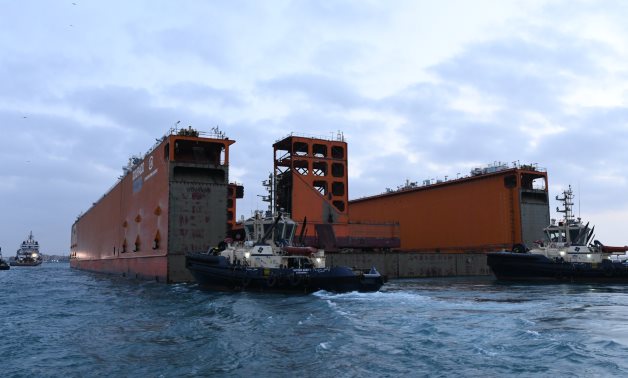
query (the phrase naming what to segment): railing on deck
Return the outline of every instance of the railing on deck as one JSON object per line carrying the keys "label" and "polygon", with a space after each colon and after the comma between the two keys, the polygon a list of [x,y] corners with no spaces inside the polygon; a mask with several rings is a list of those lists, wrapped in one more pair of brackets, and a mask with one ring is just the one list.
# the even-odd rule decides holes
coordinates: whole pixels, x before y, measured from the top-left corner
{"label": "railing on deck", "polygon": [[[462,175],[458,173],[455,178],[447,175],[442,178],[439,177],[426,179],[421,182],[408,180],[403,184],[399,185],[395,188],[386,188],[384,192],[379,194],[362,196],[355,198],[349,201],[355,201],[383,195],[402,192],[419,188],[428,187],[465,180],[471,178],[480,177],[512,169],[516,169],[525,170],[533,172],[546,173],[547,169],[543,167],[539,167],[537,163],[527,164],[521,164],[517,161],[510,163],[495,162],[483,168],[473,168],[468,175]],[[545,190],[545,182],[541,183],[533,183],[534,189]]]}
{"label": "railing on deck", "polygon": [[[119,184],[126,175],[130,173],[168,137],[174,135],[204,137],[202,138],[226,139],[225,133],[218,128],[218,126],[212,128],[210,132],[200,131],[193,129],[189,126],[186,128],[180,128],[176,126],[169,129],[161,138],[157,138],[154,144],[143,155],[134,155],[130,157],[128,163],[123,169],[123,174],[118,177],[116,181],[112,184],[98,200],[92,203],[90,209],[111,192],[115,186]],[[221,165],[225,166],[225,159],[221,157],[220,162]],[[87,211],[81,213],[77,216],[77,220],[81,218]],[[180,124],[178,121],[176,125]]]}
{"label": "railing on deck", "polygon": [[282,138],[275,141],[275,142],[279,142],[286,139],[290,137],[298,137],[314,139],[318,139],[330,141],[336,141],[345,142],[344,134],[340,131],[335,133],[330,131],[331,136],[313,135],[314,134],[300,133],[292,132],[286,136]]}

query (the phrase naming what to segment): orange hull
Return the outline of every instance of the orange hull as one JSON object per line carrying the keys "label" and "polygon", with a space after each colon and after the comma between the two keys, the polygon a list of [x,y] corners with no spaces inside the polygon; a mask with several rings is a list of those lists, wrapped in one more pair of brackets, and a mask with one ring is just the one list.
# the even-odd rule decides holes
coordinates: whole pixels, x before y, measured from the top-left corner
{"label": "orange hull", "polygon": [[127,277],[148,280],[154,280],[158,282],[168,282],[168,265],[166,256],[154,256],[150,257],[126,258],[124,259],[118,258],[95,260],[81,260],[73,259],[70,263],[72,268],[94,272],[116,275],[121,275]]}
{"label": "orange hull", "polygon": [[[484,174],[422,186],[413,186],[375,196],[354,200],[349,203],[350,218],[351,222],[381,221],[394,221],[399,223],[400,227],[401,250],[410,251],[441,252],[479,252],[505,249],[509,250],[516,244],[534,245],[534,240],[543,239],[542,229],[549,223],[549,210],[547,189],[547,173],[526,167],[506,169],[493,173]],[[541,181],[543,189],[533,189],[534,181]]]}
{"label": "orange hull", "polygon": [[[167,135],[142,158],[131,162],[119,182],[87,211],[79,217],[72,227],[71,266],[78,269],[172,282],[192,281],[192,275],[182,267],[185,253],[205,250],[216,245],[225,238],[227,230],[228,168],[229,146],[235,142],[220,136],[207,138],[187,133]],[[229,208],[235,212],[234,202]]]}

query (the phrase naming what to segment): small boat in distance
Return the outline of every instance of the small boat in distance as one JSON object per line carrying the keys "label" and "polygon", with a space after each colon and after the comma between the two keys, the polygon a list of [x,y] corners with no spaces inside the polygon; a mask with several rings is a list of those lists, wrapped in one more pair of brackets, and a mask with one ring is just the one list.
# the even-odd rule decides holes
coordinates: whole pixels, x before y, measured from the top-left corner
{"label": "small boat in distance", "polygon": [[0,270],[8,270],[10,269],[10,265],[3,259],[2,255],[1,246],[0,248]]}
{"label": "small boat in distance", "polygon": [[29,235],[27,240],[23,241],[20,248],[17,251],[15,259],[10,262],[10,266],[37,266],[41,264],[43,260],[41,255],[39,252],[39,246],[38,242],[34,240],[32,230]]}
{"label": "small boat in distance", "polygon": [[374,267],[367,271],[355,270],[348,267],[326,267],[324,251],[309,247],[292,246],[292,242],[297,224],[289,216],[280,214],[274,218],[269,211],[265,216],[260,212],[256,212],[254,216],[243,223],[246,236],[245,241],[235,241],[228,239],[219,246],[204,253],[194,253],[186,255],[186,265],[202,288],[222,290],[309,293],[321,290],[332,292],[349,292],[353,291],[368,292],[378,291],[384,283],[385,279]]}
{"label": "small boat in distance", "polygon": [[511,252],[496,252],[487,254],[487,263],[497,278],[503,280],[590,282],[628,282],[628,246],[620,247],[609,247],[594,239],[594,231],[595,227],[589,228],[589,223],[584,224],[580,218],[574,218],[572,210],[574,196],[570,185],[563,193],[562,197],[555,197],[564,204],[562,209],[557,208],[558,212],[564,213],[564,219],[557,223],[553,218],[550,225],[544,229],[545,240],[536,242],[537,246],[529,250],[522,245],[516,245]]}

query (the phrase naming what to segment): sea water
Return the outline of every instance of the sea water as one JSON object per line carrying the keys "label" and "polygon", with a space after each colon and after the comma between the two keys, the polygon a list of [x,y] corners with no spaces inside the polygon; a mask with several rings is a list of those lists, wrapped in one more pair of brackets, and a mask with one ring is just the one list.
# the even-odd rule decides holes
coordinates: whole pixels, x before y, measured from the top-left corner
{"label": "sea water", "polygon": [[222,377],[354,377],[358,376],[473,377],[539,376],[544,377],[593,377],[628,376],[628,285],[538,285],[502,284],[489,277],[392,280],[379,292],[335,294],[323,292],[306,295],[204,292],[192,284],[167,284],[136,281],[74,270],[64,263],[51,263],[36,267],[13,267],[8,271],[0,271],[0,377],[90,377],[94,376],[169,377],[217,376]]}

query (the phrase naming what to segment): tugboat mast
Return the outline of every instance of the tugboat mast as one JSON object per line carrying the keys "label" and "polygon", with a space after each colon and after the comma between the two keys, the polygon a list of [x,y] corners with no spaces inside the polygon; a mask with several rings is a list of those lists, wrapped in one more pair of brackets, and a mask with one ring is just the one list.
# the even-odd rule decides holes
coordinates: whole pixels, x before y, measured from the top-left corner
{"label": "tugboat mast", "polygon": [[260,196],[264,202],[268,202],[268,210],[272,216],[276,211],[275,204],[275,192],[276,192],[275,188],[276,182],[274,174],[269,174],[268,179],[263,181],[262,184],[265,188],[269,195],[264,196]]}
{"label": "tugboat mast", "polygon": [[560,213],[564,213],[564,223],[563,225],[565,229],[565,238],[566,243],[571,244],[570,236],[569,227],[574,222],[573,209],[573,199],[574,197],[571,186],[570,184],[567,190],[563,191],[562,198],[560,196],[556,196],[556,200],[563,202],[563,209],[558,208],[557,206],[556,211]]}

